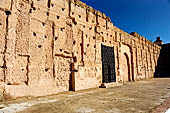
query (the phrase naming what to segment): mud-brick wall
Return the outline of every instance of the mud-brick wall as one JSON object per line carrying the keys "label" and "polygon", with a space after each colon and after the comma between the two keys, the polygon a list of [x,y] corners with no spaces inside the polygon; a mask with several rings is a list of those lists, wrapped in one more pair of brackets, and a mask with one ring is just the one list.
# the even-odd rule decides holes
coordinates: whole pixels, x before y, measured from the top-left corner
{"label": "mud-brick wall", "polygon": [[136,33],[129,34],[114,26],[109,17],[98,11],[77,0],[1,0],[0,3],[0,85],[0,90],[4,96],[8,97],[29,96],[39,96],[53,94],[60,92],[72,90],[79,90],[98,87],[102,84],[102,71],[101,44],[112,47],[114,46],[115,61],[116,83],[136,80],[153,77],[153,75],[159,54],[160,50],[159,46],[149,41],[145,38]]}

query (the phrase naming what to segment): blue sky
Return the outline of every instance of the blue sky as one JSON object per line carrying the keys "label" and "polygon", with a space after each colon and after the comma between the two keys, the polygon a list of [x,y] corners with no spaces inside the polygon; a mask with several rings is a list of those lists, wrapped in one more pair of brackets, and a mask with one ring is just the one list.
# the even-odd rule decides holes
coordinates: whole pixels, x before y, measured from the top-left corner
{"label": "blue sky", "polygon": [[111,18],[111,19],[115,26],[116,26],[125,31],[129,33],[134,31],[147,38],[148,40],[155,41],[156,37],[159,35],[164,42],[165,43],[170,43],[170,0],[80,0],[82,1],[96,9],[104,13]]}

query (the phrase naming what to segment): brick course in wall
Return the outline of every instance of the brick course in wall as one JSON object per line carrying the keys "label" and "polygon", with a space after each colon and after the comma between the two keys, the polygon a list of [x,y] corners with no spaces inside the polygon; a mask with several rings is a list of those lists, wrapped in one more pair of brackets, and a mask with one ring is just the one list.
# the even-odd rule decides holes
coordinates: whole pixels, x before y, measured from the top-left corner
{"label": "brick course in wall", "polygon": [[122,83],[128,81],[134,81],[153,77],[157,63],[161,47],[151,42],[145,38],[134,32],[130,34],[127,33],[114,26],[109,17],[87,5],[77,0],[1,0],[0,3],[0,78],[1,92],[8,97],[31,96],[38,96],[49,95],[71,90],[79,90],[99,87],[102,83],[102,68],[101,45],[112,47],[114,47],[116,83]]}

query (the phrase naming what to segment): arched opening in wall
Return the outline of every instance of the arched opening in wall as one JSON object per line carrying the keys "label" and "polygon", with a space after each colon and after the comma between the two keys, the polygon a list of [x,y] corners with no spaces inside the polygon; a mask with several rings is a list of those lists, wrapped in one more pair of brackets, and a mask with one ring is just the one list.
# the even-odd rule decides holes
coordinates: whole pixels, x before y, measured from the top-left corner
{"label": "arched opening in wall", "polygon": [[[129,58],[127,54],[128,53],[124,53],[125,59],[125,63],[124,61],[125,65],[125,70],[122,71],[128,72],[124,74],[126,75],[124,75],[125,77],[124,76],[125,80],[126,81],[131,81],[130,70],[130,63]],[[126,78],[127,78],[127,79],[126,80]]]}
{"label": "arched opening in wall", "polygon": [[105,83],[116,82],[116,78],[115,67],[115,60],[114,51],[114,47],[109,47],[104,45],[103,44],[101,48],[102,54],[102,82]]}

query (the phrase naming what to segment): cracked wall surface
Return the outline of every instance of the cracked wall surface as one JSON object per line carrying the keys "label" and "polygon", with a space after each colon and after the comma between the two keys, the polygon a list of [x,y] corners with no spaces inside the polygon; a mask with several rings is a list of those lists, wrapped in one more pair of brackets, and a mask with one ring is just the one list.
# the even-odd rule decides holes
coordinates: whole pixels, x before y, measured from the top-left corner
{"label": "cracked wall surface", "polygon": [[[127,33],[114,26],[109,17],[78,0],[1,0],[0,3],[0,83],[3,84],[3,92],[12,97],[25,96],[38,96],[54,94],[65,91],[74,90],[79,90],[98,87],[102,84],[102,71],[101,44],[112,47],[114,46],[115,61],[116,81],[118,83],[129,81],[133,81],[153,77],[161,47],[151,42],[145,38],[134,32],[130,34]],[[126,63],[127,59],[130,63]],[[128,68],[130,72],[126,72]]]}

